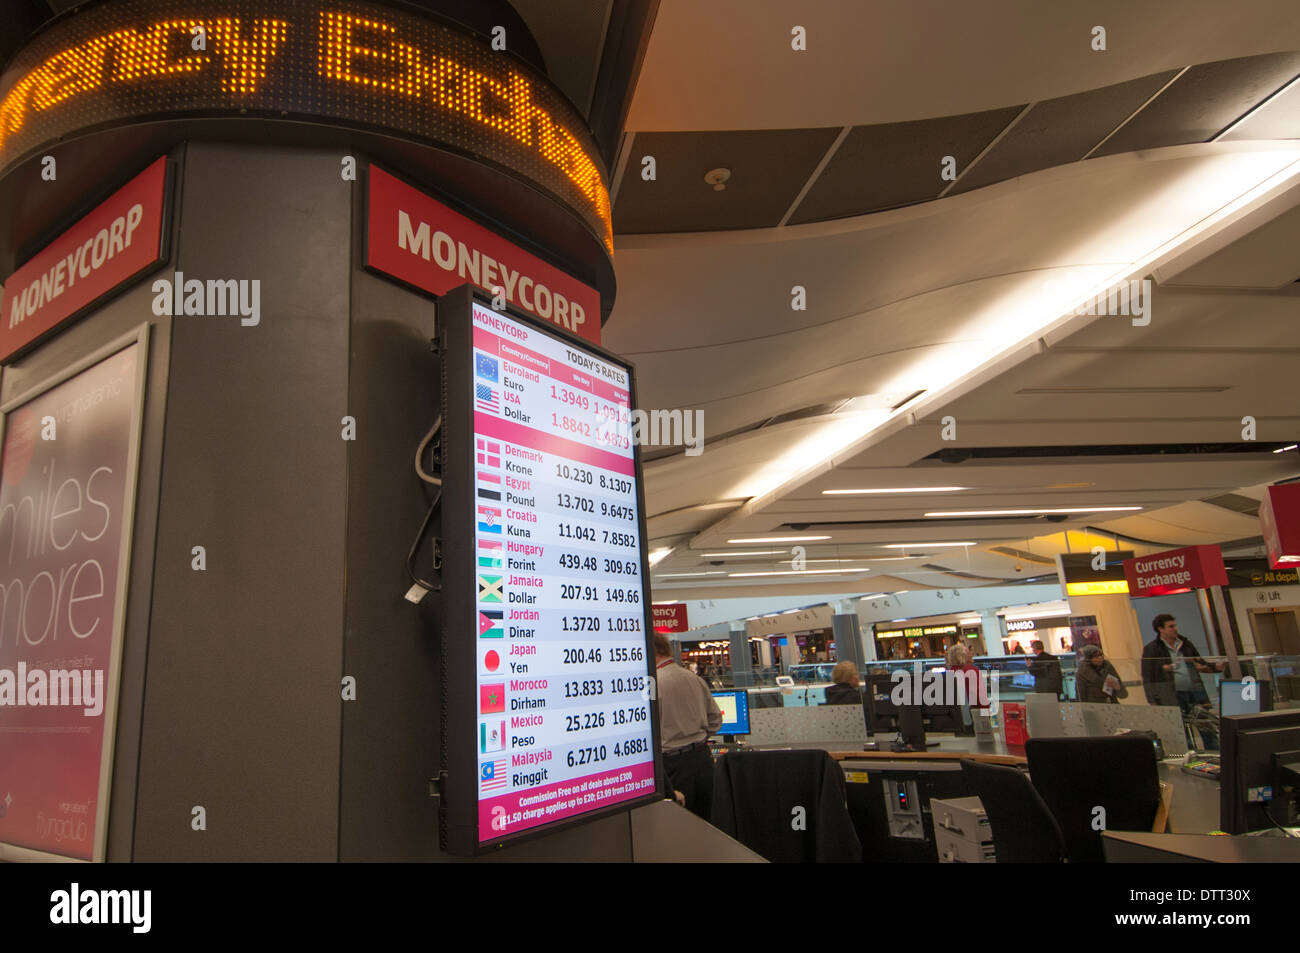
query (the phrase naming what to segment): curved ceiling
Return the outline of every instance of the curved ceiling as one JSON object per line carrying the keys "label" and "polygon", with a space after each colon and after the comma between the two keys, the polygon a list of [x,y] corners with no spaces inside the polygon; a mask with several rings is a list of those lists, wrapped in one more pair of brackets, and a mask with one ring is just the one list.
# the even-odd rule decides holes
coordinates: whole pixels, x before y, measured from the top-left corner
{"label": "curved ceiling", "polygon": [[[996,2],[963,12],[930,4],[803,4],[692,4],[663,0],[634,98],[616,181],[618,302],[604,333],[607,345],[636,361],[641,406],[703,411],[705,444],[699,457],[652,448],[645,469],[657,598],[714,598],[982,585],[1054,573],[1054,554],[1086,530],[1140,552],[1200,541],[1255,548],[1257,516],[1221,502],[1300,475],[1300,453],[1272,453],[1300,434],[1300,405],[1288,391],[1300,297],[1300,9],[1264,2],[1238,12],[1195,1],[1173,12],[1102,2],[1082,16],[1039,4]],[[1073,313],[1079,305],[1126,280],[1151,280],[1149,320]],[[931,513],[1074,508],[1073,513],[942,517]],[[888,490],[958,485],[955,492],[828,494],[827,489]],[[806,59],[788,49],[792,19],[809,30]],[[1108,52],[1092,52],[1087,42],[1093,24],[1107,26]],[[1258,441],[1237,451],[1245,415],[1258,420]],[[941,154],[958,157],[956,183],[938,179]],[[702,180],[716,166],[733,170],[721,193]],[[655,155],[656,176],[645,177],[642,155]],[[823,540],[736,543],[799,535]],[[797,285],[807,309],[791,308]]]}
{"label": "curved ceiling", "polygon": [[[902,122],[981,111],[1066,96],[1200,63],[1300,49],[1300,25],[1293,0],[1258,0],[1228,5],[1218,0],[1184,0],[1177,4],[1092,0],[1088,4],[1044,3],[1039,0],[987,0],[975,5],[941,0],[912,0],[902,3],[807,0],[796,5],[784,0],[662,0],[625,128],[654,132],[783,129]],[[796,24],[807,29],[807,52],[791,50],[791,31]],[[1093,51],[1093,27],[1105,27],[1107,50]]]}

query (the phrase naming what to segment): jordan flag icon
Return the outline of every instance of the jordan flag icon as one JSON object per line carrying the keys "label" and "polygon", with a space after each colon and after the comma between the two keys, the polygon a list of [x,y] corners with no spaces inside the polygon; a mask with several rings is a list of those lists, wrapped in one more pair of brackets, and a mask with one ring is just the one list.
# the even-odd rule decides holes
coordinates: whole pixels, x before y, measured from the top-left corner
{"label": "jordan flag icon", "polygon": [[503,610],[483,609],[479,611],[479,638],[503,638],[502,622]]}

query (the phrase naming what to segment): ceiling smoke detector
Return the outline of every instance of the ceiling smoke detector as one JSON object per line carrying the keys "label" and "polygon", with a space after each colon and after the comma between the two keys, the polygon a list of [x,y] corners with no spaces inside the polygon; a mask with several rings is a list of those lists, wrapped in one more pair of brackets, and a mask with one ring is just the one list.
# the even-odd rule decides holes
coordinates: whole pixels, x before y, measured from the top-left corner
{"label": "ceiling smoke detector", "polygon": [[708,172],[704,177],[704,181],[708,184],[712,186],[715,191],[721,191],[725,189],[725,183],[731,178],[731,170],[724,168],[717,168]]}

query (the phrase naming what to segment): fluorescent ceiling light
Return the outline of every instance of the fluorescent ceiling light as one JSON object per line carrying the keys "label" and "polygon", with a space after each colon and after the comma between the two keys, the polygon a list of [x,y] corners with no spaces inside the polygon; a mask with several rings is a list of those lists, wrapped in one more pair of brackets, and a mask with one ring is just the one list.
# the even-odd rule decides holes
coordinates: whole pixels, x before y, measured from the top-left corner
{"label": "fluorescent ceiling light", "polygon": [[1288,446],[1276,449],[1272,452],[1276,454],[1300,448],[1300,445],[1294,444]]}
{"label": "fluorescent ceiling light", "polygon": [[721,558],[739,556],[783,555],[788,553],[786,550],[769,550],[767,551],[743,551],[721,552],[705,553],[697,554],[702,558]]}
{"label": "fluorescent ceiling light", "polygon": [[983,621],[981,617],[972,617],[968,618],[962,618],[956,621],[961,625],[968,625],[979,624]]}
{"label": "fluorescent ceiling light", "polygon": [[952,486],[954,487],[927,487],[893,488],[836,489],[822,490],[823,495],[857,495],[880,494],[902,494],[963,491],[969,488]]}
{"label": "fluorescent ceiling light", "polygon": [[731,539],[727,540],[729,544],[763,543],[809,541],[829,540],[833,537],[826,535],[818,535],[816,536],[793,536],[771,537],[751,537]]}
{"label": "fluorescent ceiling light", "polygon": [[713,571],[689,572],[683,573],[655,574],[656,579],[676,578],[687,577],[707,576],[725,574],[725,570],[717,570]]}
{"label": "fluorescent ceiling light", "polygon": [[882,544],[880,548],[915,549],[919,549],[945,547],[965,547],[979,545],[971,541],[965,541],[963,542],[937,542],[906,544]]}
{"label": "fluorescent ceiling light", "polygon": [[925,513],[925,518],[974,516],[998,516],[1039,515],[1130,511],[1141,510],[1142,506],[1088,506],[1081,507],[1024,509],[955,511],[945,511]]}
{"label": "fluorescent ceiling light", "polygon": [[673,547],[664,547],[650,552],[648,557],[649,565],[653,566],[670,554],[673,550]]}
{"label": "fluorescent ceiling light", "polygon": [[775,576],[815,574],[826,574],[843,575],[868,572],[871,570],[864,568],[858,569],[803,570],[744,572],[728,573],[729,577]]}

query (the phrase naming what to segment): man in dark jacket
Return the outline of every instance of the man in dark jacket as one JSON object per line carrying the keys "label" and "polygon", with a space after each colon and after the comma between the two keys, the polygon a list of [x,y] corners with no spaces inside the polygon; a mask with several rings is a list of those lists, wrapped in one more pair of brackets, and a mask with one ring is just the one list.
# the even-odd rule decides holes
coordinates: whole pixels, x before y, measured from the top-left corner
{"label": "man in dark jacket", "polygon": [[1059,699],[1062,691],[1063,677],[1059,660],[1045,651],[1044,645],[1039,639],[1030,643],[1035,655],[1027,664],[1027,670],[1034,678],[1034,692],[1055,694]]}
{"label": "man in dark jacket", "polygon": [[[1196,706],[1209,707],[1209,699],[1198,673],[1209,673],[1222,669],[1223,665],[1214,666],[1204,660],[1190,641],[1180,636],[1174,616],[1160,613],[1151,622],[1157,637],[1144,646],[1141,667],[1144,691],[1148,702],[1153,705],[1171,706],[1176,705],[1185,713],[1191,713]],[[1217,735],[1211,732],[1202,732],[1207,747],[1217,747]]]}

